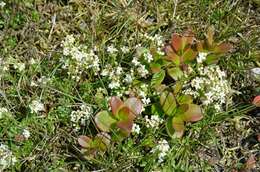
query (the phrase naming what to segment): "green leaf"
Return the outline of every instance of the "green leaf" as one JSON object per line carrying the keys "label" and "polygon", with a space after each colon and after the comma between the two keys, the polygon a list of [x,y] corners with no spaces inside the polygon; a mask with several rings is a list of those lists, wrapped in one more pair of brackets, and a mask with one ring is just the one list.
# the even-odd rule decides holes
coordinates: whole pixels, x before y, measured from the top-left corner
{"label": "green leaf", "polygon": [[175,130],[174,135],[175,136],[178,138],[181,138],[183,136],[185,128],[183,119],[181,117],[177,116],[175,117],[173,117],[172,120],[172,126],[174,129]]}
{"label": "green leaf", "polygon": [[110,106],[112,110],[112,114],[115,115],[119,112],[118,111],[123,105],[124,104],[121,100],[121,99],[115,96],[113,96],[110,100]]}
{"label": "green leaf", "polygon": [[166,71],[162,70],[161,71],[154,74],[152,78],[151,85],[153,86],[157,86],[161,84],[165,77],[165,72]]}
{"label": "green leaf", "polygon": [[190,48],[189,48],[186,50],[185,51],[182,57],[183,57],[185,63],[186,62],[190,62],[195,59],[198,53],[198,52],[195,51]]}
{"label": "green leaf", "polygon": [[166,46],[165,51],[167,56],[164,58],[167,60],[174,62],[175,65],[179,66],[180,64],[180,56],[176,54],[178,53],[174,52],[170,46]]}
{"label": "green leaf", "polygon": [[204,117],[203,116],[200,106],[195,104],[189,104],[188,110],[182,115],[183,120],[186,122],[195,122],[200,120]]}
{"label": "green leaf", "polygon": [[178,67],[175,67],[167,69],[168,74],[175,80],[176,80],[180,79],[183,75],[183,74],[182,70]]}
{"label": "green leaf", "polygon": [[180,93],[181,89],[182,89],[183,83],[180,81],[176,81],[175,85],[174,86],[174,92],[173,90],[174,95],[178,95],[176,94]]}
{"label": "green leaf", "polygon": [[208,55],[207,56],[207,57],[205,61],[207,64],[216,64],[218,61],[220,56],[216,54],[210,54]]}
{"label": "green leaf", "polygon": [[162,93],[160,99],[160,103],[162,107],[162,108],[167,115],[172,116],[176,110],[175,107],[176,109],[176,103],[174,95],[170,92],[166,91]]}
{"label": "green leaf", "polygon": [[169,117],[166,122],[166,130],[169,136],[172,137],[174,136],[175,131],[173,127],[172,118],[174,117]]}
{"label": "green leaf", "polygon": [[96,115],[94,119],[95,122],[98,128],[102,131],[109,132],[111,125],[115,123],[117,121],[113,118],[112,118],[110,114],[106,111],[102,111],[97,114]]}
{"label": "green leaf", "polygon": [[179,104],[191,104],[193,101],[192,96],[188,95],[180,95],[182,96],[178,96],[177,99]]}

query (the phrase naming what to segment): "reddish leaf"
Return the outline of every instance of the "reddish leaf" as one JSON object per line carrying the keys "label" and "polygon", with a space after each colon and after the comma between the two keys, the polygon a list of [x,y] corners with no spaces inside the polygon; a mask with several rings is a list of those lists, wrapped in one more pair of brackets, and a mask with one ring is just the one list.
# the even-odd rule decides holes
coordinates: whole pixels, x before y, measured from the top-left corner
{"label": "reddish leaf", "polygon": [[182,37],[175,33],[174,33],[172,37],[171,44],[173,49],[177,52],[181,49],[182,43]]}
{"label": "reddish leaf", "polygon": [[183,35],[183,41],[185,41],[184,44],[185,42],[185,46],[189,44],[190,46],[192,44],[195,39],[194,36],[194,34],[191,29],[189,29],[185,31]]}
{"label": "reddish leaf", "polygon": [[125,101],[125,105],[130,108],[130,109],[135,115],[139,115],[141,112],[143,107],[142,102],[138,99],[134,97],[130,98],[129,98]]}
{"label": "reddish leaf", "polygon": [[195,51],[190,48],[189,48],[186,50],[185,51],[182,57],[183,57],[184,61],[185,62],[189,62],[195,59],[198,53],[198,52]]}
{"label": "reddish leaf", "polygon": [[218,45],[214,48],[214,53],[220,53],[218,54],[227,53],[232,47],[232,45],[228,43],[222,43]]}
{"label": "reddish leaf", "polygon": [[133,124],[133,121],[121,121],[117,123],[117,127],[121,129],[123,133],[127,135],[128,136],[131,132]]}
{"label": "reddish leaf", "polygon": [[123,103],[120,98],[119,98],[115,96],[113,96],[110,100],[110,106],[112,110],[112,114],[115,115],[116,115],[119,109],[123,104]]}
{"label": "reddish leaf", "polygon": [[160,72],[161,68],[161,65],[156,63],[152,63],[151,65],[150,63],[150,67],[153,73],[155,73]]}
{"label": "reddish leaf", "polygon": [[204,50],[205,52],[204,47],[205,42],[203,41],[199,41],[198,43],[197,41],[196,47],[198,52],[203,52]]}
{"label": "reddish leaf", "polygon": [[172,125],[175,131],[174,135],[178,138],[181,138],[183,136],[185,127],[184,124],[184,120],[183,122],[182,118],[178,117],[173,117],[172,120]]}
{"label": "reddish leaf", "polygon": [[181,64],[180,63],[180,56],[179,56],[174,52],[170,46],[166,46],[165,49],[166,54],[167,56],[166,55],[165,59],[173,62],[177,65]]}
{"label": "reddish leaf", "polygon": [[115,123],[116,121],[115,119],[111,117],[109,113],[106,111],[102,111],[97,114],[96,115],[94,118],[94,120],[98,128],[103,131],[108,132],[109,132],[111,125]]}
{"label": "reddish leaf", "polygon": [[255,97],[252,103],[257,107],[260,107],[260,95],[259,95]]}
{"label": "reddish leaf", "polygon": [[259,143],[260,141],[260,132],[257,136],[257,139]]}
{"label": "reddish leaf", "polygon": [[203,116],[201,109],[199,105],[191,104],[189,104],[189,108],[188,109],[182,116],[184,121],[189,122],[195,122],[200,120],[204,117]]}
{"label": "reddish leaf", "polygon": [[78,141],[79,145],[83,147],[84,148],[90,148],[91,146],[92,139],[89,137],[85,136],[81,135],[83,136],[79,136]]}

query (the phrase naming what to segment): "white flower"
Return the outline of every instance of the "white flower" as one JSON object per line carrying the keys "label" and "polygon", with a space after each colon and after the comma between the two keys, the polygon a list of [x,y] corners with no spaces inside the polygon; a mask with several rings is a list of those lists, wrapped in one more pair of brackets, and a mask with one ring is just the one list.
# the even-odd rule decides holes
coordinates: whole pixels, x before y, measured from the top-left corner
{"label": "white flower", "polygon": [[132,61],[132,63],[135,65],[133,66],[138,66],[142,63],[139,62],[137,57],[134,57]]}
{"label": "white flower", "polygon": [[139,125],[134,123],[132,128],[132,132],[138,134],[140,133],[140,126]]}
{"label": "white flower", "polygon": [[0,3],[0,7],[2,8],[7,4],[5,2],[1,1]]}
{"label": "white flower", "polygon": [[22,135],[23,135],[25,139],[28,139],[30,136],[30,131],[26,129],[23,129]]}
{"label": "white flower", "polygon": [[163,122],[163,118],[162,120],[158,115],[152,115],[150,119],[149,119],[147,115],[145,117],[146,127],[149,128],[153,128],[158,129],[159,125]]}
{"label": "white flower", "polygon": [[147,105],[151,102],[150,98],[147,98],[145,97],[141,99],[143,104],[146,105]]}
{"label": "white flower", "polygon": [[131,75],[130,74],[126,74],[125,79],[124,77],[124,82],[128,84],[132,83],[133,79]]}
{"label": "white flower", "polygon": [[206,60],[206,56],[209,54],[204,52],[199,52],[197,59],[197,62],[200,63],[201,63]]}
{"label": "white flower", "polygon": [[15,69],[18,69],[19,72],[22,72],[25,68],[25,64],[23,63],[15,63],[14,66]]}
{"label": "white flower", "polygon": [[115,45],[111,45],[107,47],[107,52],[111,54],[114,54],[119,51],[113,46]]}
{"label": "white flower", "polygon": [[120,82],[116,80],[112,80],[109,84],[108,87],[111,89],[115,89],[120,87]]}
{"label": "white flower", "polygon": [[43,102],[42,104],[40,100],[33,100],[29,106],[30,109],[32,113],[38,113],[42,111],[46,111],[45,110]]}
{"label": "white flower", "polygon": [[0,144],[0,171],[2,171],[3,169],[3,171],[7,168],[13,165],[17,162],[16,157],[14,157],[12,152],[9,150],[8,146],[1,143]]}
{"label": "white flower", "polygon": [[167,155],[169,150],[170,150],[170,147],[167,141],[163,139],[159,141],[157,146],[154,148],[153,148],[151,152],[153,153],[157,152],[159,153],[158,156],[158,163],[162,163]]}
{"label": "white flower", "polygon": [[122,49],[121,50],[124,54],[129,53],[130,49],[129,51],[129,47],[125,46],[124,46],[120,48]]}

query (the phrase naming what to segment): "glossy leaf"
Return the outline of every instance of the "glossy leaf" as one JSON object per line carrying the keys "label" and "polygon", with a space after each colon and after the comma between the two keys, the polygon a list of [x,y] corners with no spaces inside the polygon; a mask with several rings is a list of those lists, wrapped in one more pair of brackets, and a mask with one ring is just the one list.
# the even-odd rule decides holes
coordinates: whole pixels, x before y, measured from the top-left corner
{"label": "glossy leaf", "polygon": [[110,106],[112,110],[112,114],[115,115],[117,114],[119,109],[120,109],[123,104],[123,101],[119,98],[115,96],[113,96],[110,100]]}
{"label": "glossy leaf", "polygon": [[102,111],[100,112],[95,116],[94,120],[97,126],[100,130],[105,132],[109,132],[111,125],[115,123],[116,121],[115,119],[111,117],[109,113],[106,111]]}
{"label": "glossy leaf", "polygon": [[219,55],[215,54],[210,54],[206,56],[208,57],[207,58],[205,62],[208,64],[213,64],[217,63],[219,59]]}
{"label": "glossy leaf", "polygon": [[174,86],[174,92],[173,90],[174,94],[175,95],[176,95],[181,92],[182,86],[183,88],[183,83],[180,81],[176,81],[176,82]]}
{"label": "glossy leaf", "polygon": [[125,106],[129,107],[132,112],[136,115],[139,115],[141,113],[143,106],[141,101],[140,100],[140,99],[133,97],[129,98],[125,101]]}
{"label": "glossy leaf", "polygon": [[173,94],[170,92],[165,91],[165,92],[162,93],[160,99],[160,103],[162,107],[162,108],[167,115],[172,116],[174,113],[176,109],[175,110],[176,106],[176,102]]}
{"label": "glossy leaf", "polygon": [[257,107],[260,107],[260,95],[259,95],[254,98],[252,103]]}
{"label": "glossy leaf", "polygon": [[161,71],[154,74],[153,75],[151,82],[152,87],[153,86],[157,86],[161,84],[165,77],[165,72],[166,71],[162,70]]}
{"label": "glossy leaf", "polygon": [[78,141],[79,145],[83,147],[84,148],[90,148],[92,143],[92,139],[89,137],[85,136],[81,135],[83,136],[79,136]]}
{"label": "glossy leaf", "polygon": [[203,116],[201,109],[199,105],[191,104],[190,103],[188,109],[182,116],[183,120],[187,122],[195,122],[200,120],[204,117]]}
{"label": "glossy leaf", "polygon": [[192,96],[188,95],[181,95],[180,97],[179,95],[177,99],[179,104],[191,104],[193,101]]}
{"label": "glossy leaf", "polygon": [[128,120],[133,121],[136,117],[136,115],[131,111],[129,107],[125,106],[123,106],[118,112],[116,117],[121,121],[130,121]]}
{"label": "glossy leaf", "polygon": [[173,127],[172,118],[174,117],[171,117],[167,119],[166,124],[166,130],[169,136],[173,137],[175,132],[175,131]]}
{"label": "glossy leaf", "polygon": [[175,80],[176,80],[180,79],[183,75],[183,74],[182,70],[178,67],[175,67],[167,69],[168,74]]}
{"label": "glossy leaf", "polygon": [[172,126],[174,129],[175,130],[174,135],[175,136],[178,138],[181,138],[183,136],[185,128],[183,119],[180,117],[173,117],[172,120]]}

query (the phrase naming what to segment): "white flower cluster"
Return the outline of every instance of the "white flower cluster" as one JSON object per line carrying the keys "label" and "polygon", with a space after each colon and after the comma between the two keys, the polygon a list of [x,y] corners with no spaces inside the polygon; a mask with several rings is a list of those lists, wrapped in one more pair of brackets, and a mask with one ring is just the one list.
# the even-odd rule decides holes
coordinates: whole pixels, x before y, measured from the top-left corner
{"label": "white flower cluster", "polygon": [[9,113],[9,111],[5,108],[1,107],[0,110],[0,119],[4,117],[5,115]]}
{"label": "white flower cluster", "polygon": [[43,103],[39,100],[33,100],[29,106],[29,107],[31,111],[31,113],[36,113],[37,115],[37,113],[45,111],[45,108]]}
{"label": "white flower cluster", "polygon": [[197,59],[197,63],[201,63],[206,60],[206,55],[207,57],[208,53],[201,52],[197,55],[199,56],[195,59]]}
{"label": "white flower cluster", "polygon": [[146,114],[145,119],[145,123],[147,128],[149,128],[158,129],[160,124],[162,124],[164,120],[157,115],[152,115],[150,119],[149,118]]}
{"label": "white flower cluster", "polygon": [[137,72],[140,77],[145,78],[148,76],[149,72],[146,68],[145,65],[144,65],[139,61],[138,57],[135,56],[132,61],[133,64],[136,69]]}
{"label": "white flower cluster", "polygon": [[143,37],[153,42],[153,44],[154,42],[157,47],[162,47],[164,42],[163,39],[164,38],[160,35],[156,34],[154,36],[150,36],[146,33],[142,35],[144,36]]}
{"label": "white flower cluster", "polygon": [[158,163],[162,163],[167,155],[167,154],[170,149],[170,147],[167,141],[163,139],[159,141],[157,146],[154,148],[153,148],[151,152],[153,153],[158,152],[159,152],[158,157]]}
{"label": "white flower cluster", "polygon": [[74,36],[72,35],[68,35],[62,43],[63,47],[63,55],[71,57],[70,58],[65,60],[64,63],[63,67],[64,69],[68,69],[68,73],[71,77],[77,81],[81,80],[80,79],[81,74],[85,71],[91,69],[93,70],[95,75],[97,75],[100,70],[100,61],[98,57],[95,53],[94,50],[88,50],[86,46],[80,46],[76,45]]}
{"label": "white flower cluster", "polygon": [[144,105],[145,106],[151,103],[151,101],[149,97],[148,96],[148,92],[149,88],[147,84],[141,84],[140,88],[138,88],[137,93],[139,97],[140,95],[141,100]]}
{"label": "white flower cluster", "polygon": [[14,157],[12,152],[9,150],[8,146],[1,143],[0,144],[0,171],[4,170],[12,165],[13,165],[17,162],[16,157]]}
{"label": "white flower cluster", "polygon": [[7,4],[5,2],[1,1],[0,3],[0,7],[2,8]]}
{"label": "white flower cluster", "polygon": [[80,126],[84,126],[86,125],[86,121],[90,118],[93,113],[93,108],[91,106],[83,104],[84,105],[81,105],[79,110],[73,111],[71,113],[71,118],[70,118],[72,123],[76,130],[79,130],[80,128]]}
{"label": "white flower cluster", "polygon": [[217,111],[221,111],[221,106],[226,103],[228,96],[232,93],[232,89],[230,87],[228,80],[226,80],[226,75],[224,71],[221,71],[220,67],[216,65],[212,65],[210,66],[205,66],[207,67],[201,66],[198,70],[199,76],[191,80],[190,85],[191,87],[183,91],[183,93],[191,95],[196,98],[199,98],[202,102],[202,104],[206,106],[210,105],[214,105],[214,106]]}

